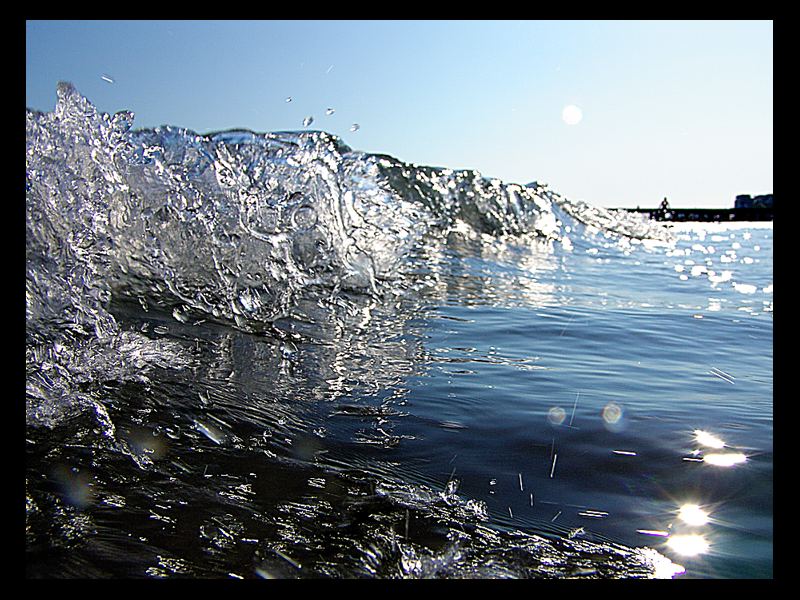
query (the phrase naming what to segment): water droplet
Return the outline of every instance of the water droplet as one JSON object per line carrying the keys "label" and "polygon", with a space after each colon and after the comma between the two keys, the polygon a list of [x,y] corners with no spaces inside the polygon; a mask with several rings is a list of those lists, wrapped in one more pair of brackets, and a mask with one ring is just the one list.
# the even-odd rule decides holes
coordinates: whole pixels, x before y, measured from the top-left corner
{"label": "water droplet", "polygon": [[328,267],[331,259],[330,252],[330,245],[322,232],[317,227],[297,233],[294,238],[292,245],[292,255],[297,264],[300,268],[312,270],[321,270]]}
{"label": "water droplet", "polygon": [[104,75],[101,75],[101,79],[111,84],[115,83],[115,80],[110,76],[106,74],[102,74]]}
{"label": "water droplet", "polygon": [[278,231],[280,216],[278,210],[272,207],[267,206],[263,207],[254,208],[249,211],[249,218],[251,226],[259,233],[272,234]]}
{"label": "water droplet", "polygon": [[307,116],[303,121],[303,126],[306,127],[307,127],[312,124],[314,120],[313,116]]}
{"label": "water droplet", "polygon": [[356,123],[355,123],[351,125],[350,130],[350,131],[355,132],[359,130],[360,129],[360,125]]}
{"label": "water droplet", "polygon": [[308,205],[303,205],[296,208],[293,212],[291,217],[294,227],[298,229],[308,229],[314,226],[317,221],[317,216],[313,208]]}
{"label": "water droplet", "polygon": [[112,119],[112,127],[120,133],[125,133],[132,127],[134,119],[134,113],[130,111],[120,111],[115,113]]}
{"label": "water droplet", "polygon": [[327,108],[326,111],[326,115],[328,115],[329,116],[334,114],[335,113],[335,109],[331,108]]}
{"label": "water droplet", "polygon": [[280,349],[281,354],[284,359],[288,359],[294,354],[298,351],[297,347],[294,343],[287,339],[285,342],[281,344]]}
{"label": "water droplet", "polygon": [[292,102],[292,97],[290,96],[285,99],[286,104],[287,103]]}

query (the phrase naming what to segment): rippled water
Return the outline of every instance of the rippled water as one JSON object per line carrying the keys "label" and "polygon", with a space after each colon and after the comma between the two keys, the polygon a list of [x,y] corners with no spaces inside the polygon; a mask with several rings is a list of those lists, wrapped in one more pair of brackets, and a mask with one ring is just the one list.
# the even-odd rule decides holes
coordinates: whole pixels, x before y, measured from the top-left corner
{"label": "rippled water", "polygon": [[133,114],[102,115],[69,85],[61,85],[55,112],[27,114],[26,566],[29,577],[487,577],[772,577],[772,224],[659,225],[568,200],[539,184],[509,185],[470,172],[423,168],[353,151],[329,134],[226,132],[205,137],[177,128],[131,131]]}

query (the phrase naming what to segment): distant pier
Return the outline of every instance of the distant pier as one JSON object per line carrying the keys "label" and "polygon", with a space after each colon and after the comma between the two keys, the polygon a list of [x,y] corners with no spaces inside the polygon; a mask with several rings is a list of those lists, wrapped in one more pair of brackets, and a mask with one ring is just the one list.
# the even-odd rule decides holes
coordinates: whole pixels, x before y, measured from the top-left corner
{"label": "distant pier", "polygon": [[669,208],[665,210],[658,208],[643,209],[639,208],[632,209],[628,208],[624,209],[629,212],[635,212],[649,215],[650,219],[658,221],[688,221],[711,222],[746,221],[773,221],[773,208],[754,208],[734,208],[730,209],[708,208]]}
{"label": "distant pier", "polygon": [[753,197],[749,195],[738,195],[735,199],[734,207],[729,209],[719,208],[673,208],[668,205],[666,197],[659,208],[647,208],[623,209],[629,212],[635,212],[649,215],[650,219],[658,221],[687,221],[710,222],[749,221],[773,221],[774,194],[765,194]]}

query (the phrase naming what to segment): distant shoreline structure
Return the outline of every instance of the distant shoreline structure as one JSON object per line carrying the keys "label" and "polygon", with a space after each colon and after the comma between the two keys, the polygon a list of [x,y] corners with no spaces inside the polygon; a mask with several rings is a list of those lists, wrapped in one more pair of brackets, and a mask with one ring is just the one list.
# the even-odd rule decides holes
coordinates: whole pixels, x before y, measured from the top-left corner
{"label": "distant shoreline structure", "polygon": [[673,208],[667,205],[666,197],[658,208],[626,208],[621,210],[649,215],[650,219],[658,221],[689,221],[712,222],[747,221],[774,221],[773,208],[773,194],[765,194],[753,197],[749,195],[738,195],[735,200],[734,207],[729,209],[719,208]]}

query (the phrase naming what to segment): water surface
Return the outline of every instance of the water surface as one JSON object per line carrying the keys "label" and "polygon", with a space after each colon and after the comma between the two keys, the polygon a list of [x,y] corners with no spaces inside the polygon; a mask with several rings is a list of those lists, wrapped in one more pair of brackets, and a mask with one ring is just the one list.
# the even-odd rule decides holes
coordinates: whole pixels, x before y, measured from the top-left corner
{"label": "water surface", "polygon": [[134,131],[132,114],[102,115],[70,86],[62,84],[54,113],[27,113],[26,567],[29,577],[450,578],[772,577],[772,226],[752,223],[665,226],[569,200],[541,184],[511,185],[470,172],[407,165],[392,158],[356,152],[325,132],[198,134],[174,127]]}

